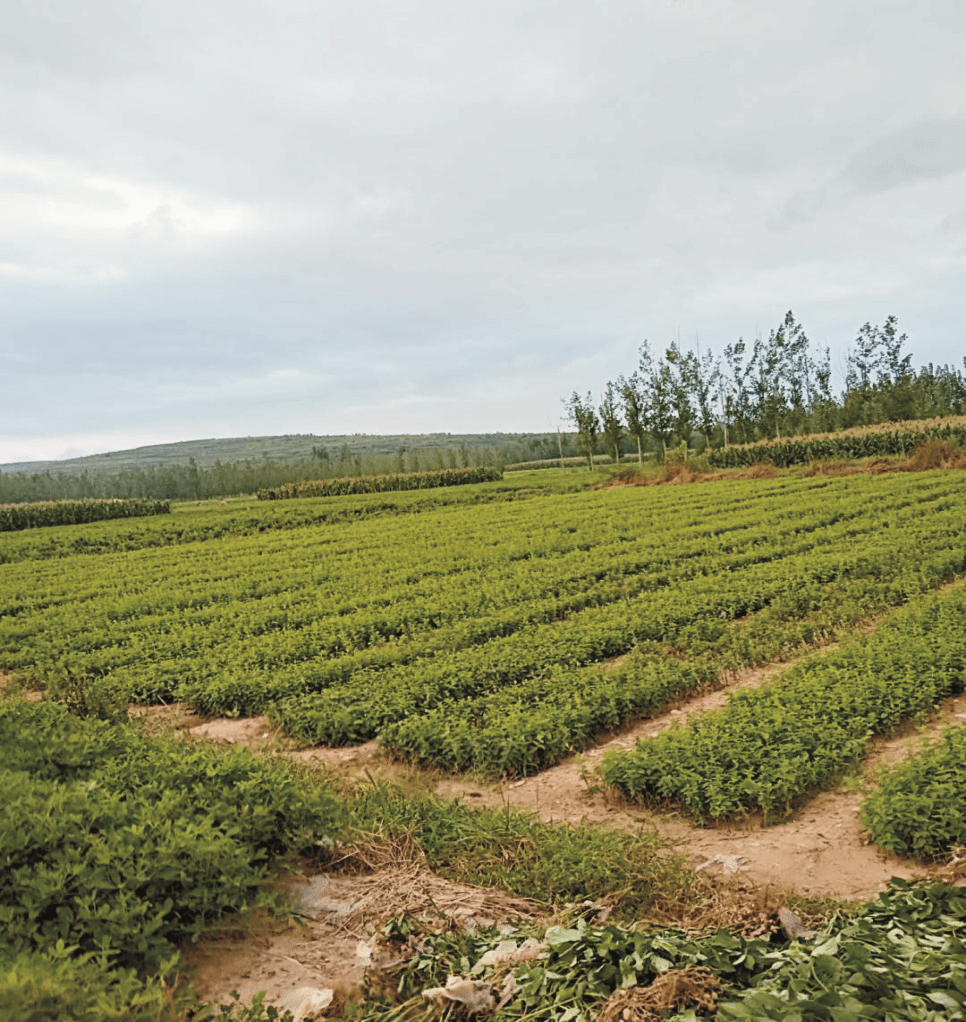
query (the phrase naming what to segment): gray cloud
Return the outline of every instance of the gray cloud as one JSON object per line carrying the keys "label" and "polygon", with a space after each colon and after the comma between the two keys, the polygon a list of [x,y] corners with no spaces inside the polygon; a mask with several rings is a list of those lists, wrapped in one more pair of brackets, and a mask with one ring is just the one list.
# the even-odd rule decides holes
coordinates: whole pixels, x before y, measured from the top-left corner
{"label": "gray cloud", "polygon": [[791,306],[815,337],[844,348],[860,324],[896,313],[923,362],[961,345],[966,88],[959,69],[966,10],[958,0],[936,0],[913,10],[896,0],[778,6],[760,0],[488,2],[362,0],[358,3],[152,0],[135,4],[57,0],[41,5],[8,4],[0,44],[0,298],[9,400],[0,414],[0,436],[72,438],[184,434],[552,428],[560,417],[560,397],[631,369],[639,341],[699,337],[712,347],[772,326]]}
{"label": "gray cloud", "polygon": [[866,190],[885,190],[912,184],[929,181],[966,171],[966,112],[958,116],[907,125],[876,140],[855,156],[842,175],[854,188]]}

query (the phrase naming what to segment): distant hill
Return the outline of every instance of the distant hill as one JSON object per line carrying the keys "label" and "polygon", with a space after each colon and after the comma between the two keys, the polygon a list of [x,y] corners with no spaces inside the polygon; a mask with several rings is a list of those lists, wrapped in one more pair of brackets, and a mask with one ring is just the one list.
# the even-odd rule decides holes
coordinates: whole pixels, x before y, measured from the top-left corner
{"label": "distant hill", "polygon": [[434,433],[413,435],[375,435],[363,434],[318,436],[310,434],[209,439],[154,445],[71,459],[0,464],[0,473],[80,475],[84,473],[111,474],[129,470],[190,465],[192,459],[199,468],[211,467],[217,462],[225,464],[249,461],[269,461],[275,463],[299,463],[314,458],[313,450],[325,449],[334,462],[360,458],[398,456],[402,447],[407,452],[485,448],[531,452],[536,455],[556,447],[556,434],[504,433],[466,434]]}

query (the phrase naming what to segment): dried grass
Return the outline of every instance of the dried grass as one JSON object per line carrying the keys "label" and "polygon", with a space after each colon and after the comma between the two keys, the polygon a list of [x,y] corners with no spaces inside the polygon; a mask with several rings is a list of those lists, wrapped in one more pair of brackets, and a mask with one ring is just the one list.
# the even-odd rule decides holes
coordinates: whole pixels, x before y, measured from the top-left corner
{"label": "dried grass", "polygon": [[842,460],[833,459],[813,460],[809,462],[805,473],[806,477],[824,476],[829,477],[838,477],[862,473],[865,469],[855,463],[848,463]]}
{"label": "dried grass", "polygon": [[766,939],[780,930],[778,909],[788,901],[784,894],[774,893],[768,888],[747,890],[737,887],[725,886],[709,878],[710,895],[706,903],[698,908],[682,906],[683,911],[678,914],[676,924],[689,931],[704,931],[727,929],[748,939]]}
{"label": "dried grass", "polygon": [[939,469],[954,469],[966,467],[966,453],[955,445],[943,440],[934,439],[917,444],[909,458],[906,467],[908,471],[925,471]]}
{"label": "dried grass", "polygon": [[535,901],[510,895],[500,890],[475,887],[453,882],[435,875],[426,863],[425,856],[413,836],[407,834],[391,843],[375,839],[370,843],[350,849],[332,865],[333,872],[339,872],[340,895],[354,906],[342,921],[341,928],[351,933],[361,935],[400,915],[433,912],[453,927],[472,925],[487,925],[519,918],[536,918],[540,913],[540,906]]}
{"label": "dried grass", "polygon": [[599,1016],[600,1022],[660,1022],[665,1013],[691,1006],[709,1011],[716,1009],[722,988],[721,982],[707,968],[692,966],[679,969],[671,969],[659,974],[649,986],[617,990],[604,1004]]}

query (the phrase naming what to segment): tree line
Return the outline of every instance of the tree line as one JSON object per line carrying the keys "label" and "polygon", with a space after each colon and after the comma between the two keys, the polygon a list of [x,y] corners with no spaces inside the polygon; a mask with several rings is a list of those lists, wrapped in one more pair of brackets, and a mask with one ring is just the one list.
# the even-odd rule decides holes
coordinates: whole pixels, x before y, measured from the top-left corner
{"label": "tree line", "polygon": [[683,444],[700,450],[882,423],[963,414],[966,409],[966,373],[952,365],[912,367],[912,355],[903,351],[909,338],[898,331],[898,318],[890,315],[881,327],[866,322],[846,356],[845,386],[838,394],[833,391],[830,349],[815,348],[790,310],[778,328],[749,344],[741,338],[725,347],[721,355],[683,348],[676,341],[661,353],[654,353],[646,340],[641,346],[636,370],[607,383],[598,404],[589,391],[583,398],[576,390],[566,402],[567,419],[575,427],[581,452],[588,460],[601,446],[616,459],[635,450],[639,457],[652,448],[664,458],[672,448]]}
{"label": "tree line", "polygon": [[372,454],[350,448],[349,444],[313,446],[311,457],[297,461],[258,459],[198,465],[193,457],[186,463],[163,463],[111,472],[84,471],[0,472],[0,504],[99,498],[146,498],[168,500],[193,500],[250,494],[299,481],[470,468],[503,469],[507,464],[554,457],[561,451],[565,454],[578,454],[574,438],[539,434],[499,444],[422,448],[401,444],[393,454]]}

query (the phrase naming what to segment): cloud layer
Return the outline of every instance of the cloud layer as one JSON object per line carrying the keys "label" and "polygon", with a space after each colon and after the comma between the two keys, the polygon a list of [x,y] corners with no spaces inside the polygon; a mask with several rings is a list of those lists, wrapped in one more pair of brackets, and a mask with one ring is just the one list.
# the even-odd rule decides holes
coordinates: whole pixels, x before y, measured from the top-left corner
{"label": "cloud layer", "polygon": [[562,397],[633,369],[639,342],[722,345],[772,328],[791,307],[814,340],[842,353],[861,323],[897,313],[918,363],[962,359],[966,257],[966,80],[960,71],[966,9],[958,0],[934,0],[916,8],[886,0],[776,5],[759,0],[554,0],[289,2],[50,2],[7,10],[0,45],[0,291],[6,388],[0,420],[0,462],[202,436],[292,433],[544,430],[559,423]]}

